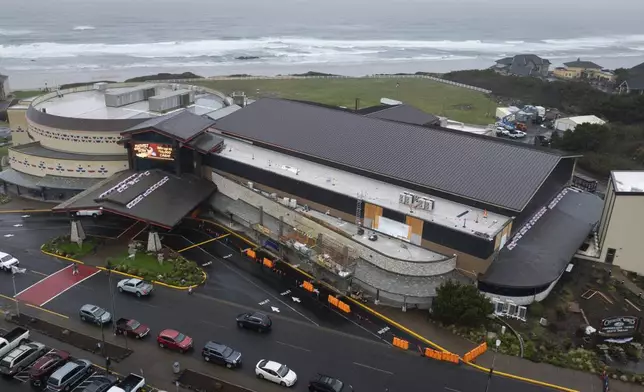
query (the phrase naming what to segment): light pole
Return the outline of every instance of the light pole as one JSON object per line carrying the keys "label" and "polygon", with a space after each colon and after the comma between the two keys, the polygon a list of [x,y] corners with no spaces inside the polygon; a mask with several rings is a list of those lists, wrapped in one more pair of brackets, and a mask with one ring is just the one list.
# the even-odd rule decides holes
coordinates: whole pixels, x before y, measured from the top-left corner
{"label": "light pole", "polygon": [[491,367],[486,385],[485,392],[489,392],[488,391],[490,384],[491,379],[494,371],[495,360],[496,358],[496,354],[498,351],[499,346],[501,345],[501,342],[498,338],[495,343],[495,347],[493,357],[493,362]]}
{"label": "light pole", "polygon": [[15,297],[17,297],[17,293],[15,281],[15,275],[18,274],[23,274],[26,272],[26,268],[19,268],[15,266],[11,266],[12,277],[13,289],[14,293],[14,297],[16,305],[16,311],[18,316],[20,316],[19,300]]}

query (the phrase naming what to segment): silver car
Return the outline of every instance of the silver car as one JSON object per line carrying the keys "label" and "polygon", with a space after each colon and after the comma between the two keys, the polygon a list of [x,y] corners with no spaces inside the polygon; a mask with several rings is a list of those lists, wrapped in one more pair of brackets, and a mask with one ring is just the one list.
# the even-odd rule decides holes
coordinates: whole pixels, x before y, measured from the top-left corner
{"label": "silver car", "polygon": [[82,306],[79,312],[80,319],[83,321],[93,323],[98,325],[109,324],[112,320],[112,315],[104,309],[95,305],[87,304]]}
{"label": "silver car", "polygon": [[21,345],[10,352],[0,360],[0,373],[4,375],[13,375],[21,371],[26,368],[40,357],[45,354],[47,348],[43,344],[35,342]]}
{"label": "silver car", "polygon": [[125,279],[121,280],[117,283],[117,287],[120,292],[124,292],[134,294],[138,297],[150,295],[153,290],[152,284],[146,282],[140,279],[133,278],[129,279]]}
{"label": "silver car", "polygon": [[93,373],[92,364],[90,361],[83,359],[79,359],[68,362],[52,374],[47,381],[47,390],[56,392],[63,391],[68,391],[77,384],[87,375]]}

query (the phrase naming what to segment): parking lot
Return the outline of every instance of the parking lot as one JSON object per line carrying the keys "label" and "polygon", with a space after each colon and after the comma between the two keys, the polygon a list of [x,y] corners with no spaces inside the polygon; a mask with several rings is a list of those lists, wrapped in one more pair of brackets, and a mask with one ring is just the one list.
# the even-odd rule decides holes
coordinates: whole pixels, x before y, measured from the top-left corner
{"label": "parking lot", "polygon": [[[0,390],[4,391],[19,392],[38,390],[44,390],[47,385],[35,385],[30,379],[30,373],[34,364],[43,356],[55,351],[58,348],[46,346],[41,352],[39,356],[32,361],[23,369],[12,376],[3,376],[0,382]],[[98,376],[108,374],[103,367],[93,364],[77,381],[70,386],[70,392],[81,392]],[[118,381],[122,376],[110,373]],[[68,360],[83,359],[70,356]],[[5,334],[8,331],[0,330],[0,336]],[[155,390],[149,387],[145,391],[152,392]],[[32,341],[28,341],[24,343],[29,343]]]}

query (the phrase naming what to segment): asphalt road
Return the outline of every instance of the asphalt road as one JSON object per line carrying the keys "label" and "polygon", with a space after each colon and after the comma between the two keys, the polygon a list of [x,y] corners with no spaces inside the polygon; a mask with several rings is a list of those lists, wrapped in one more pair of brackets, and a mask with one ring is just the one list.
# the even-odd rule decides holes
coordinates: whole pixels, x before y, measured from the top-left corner
{"label": "asphalt road", "polygon": [[[379,341],[373,334],[338,316],[331,315],[321,316],[321,310],[308,310],[300,303],[287,304],[286,300],[275,295],[277,287],[273,287],[269,280],[255,278],[262,270],[247,273],[250,264],[235,266],[224,260],[218,259],[213,265],[207,285],[190,296],[184,292],[158,287],[152,297],[141,299],[123,294],[110,295],[110,287],[114,287],[119,277],[112,276],[112,283],[106,273],[100,273],[63,293],[46,305],[47,309],[78,319],[78,310],[83,304],[91,303],[115,310],[116,317],[129,317],[137,319],[151,328],[151,336],[144,342],[135,342],[131,345],[136,351],[136,344],[154,345],[154,335],[164,328],[175,328],[194,338],[196,351],[188,354],[197,357],[202,346],[207,340],[216,340],[229,345],[242,352],[245,365],[238,371],[253,378],[253,365],[263,357],[285,363],[298,373],[300,381],[294,389],[300,392],[306,390],[306,380],[319,371],[335,376],[353,385],[356,391],[383,391],[388,387],[390,392],[427,391],[451,391],[464,392],[485,390],[488,375],[468,367],[439,362],[424,358],[412,351],[403,351]],[[39,245],[48,238],[65,233],[69,226],[65,219],[30,216],[0,215],[0,231],[14,233],[14,237],[0,238],[0,248],[19,257],[22,265],[32,272],[16,277],[16,286],[19,291],[68,264],[39,254]],[[271,333],[263,334],[237,329],[234,320],[237,314],[258,308],[269,313],[268,305],[259,305],[265,298],[278,305],[280,313],[272,312],[275,327]],[[488,391],[545,391],[549,389],[500,377],[492,377]],[[126,224],[108,219],[89,222],[84,226],[89,230],[120,232]],[[10,296],[12,291],[11,275],[0,274],[0,293]],[[185,253],[190,259],[193,254]]]}

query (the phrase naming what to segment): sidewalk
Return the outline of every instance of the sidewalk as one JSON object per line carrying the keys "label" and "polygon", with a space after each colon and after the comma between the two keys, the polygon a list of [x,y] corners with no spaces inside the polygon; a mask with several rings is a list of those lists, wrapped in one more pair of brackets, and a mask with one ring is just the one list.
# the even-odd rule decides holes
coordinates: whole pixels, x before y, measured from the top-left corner
{"label": "sidewalk", "polygon": [[46,202],[28,199],[22,198],[18,196],[11,195],[11,201],[5,204],[0,205],[0,212],[5,211],[30,210],[38,210],[45,209],[49,210],[59,203],[55,202]]}
{"label": "sidewalk", "polygon": [[[495,356],[494,352],[490,350],[477,359],[476,363],[487,368],[491,368],[494,362],[494,370],[578,390],[583,392],[602,391],[602,384],[599,376],[588,373],[570,369],[556,367],[550,364],[533,362],[529,360],[499,353]],[[428,321],[427,312],[412,310],[405,312],[395,308],[379,306],[372,308],[450,351],[462,356],[477,345],[438,326]],[[630,383],[625,383],[618,380],[610,380],[610,392],[644,392],[644,386]]]}
{"label": "sidewalk", "polygon": [[[150,336],[143,340],[127,339],[127,347],[135,352],[119,363],[113,361],[109,370],[121,375],[132,373],[143,375],[148,385],[161,391],[178,391],[175,382],[177,375],[173,374],[172,366],[175,361],[179,362],[182,370],[189,369],[218,378],[224,381],[247,388],[254,391],[269,392],[283,391],[281,387],[257,379],[240,371],[231,371],[224,367],[206,363],[200,357],[200,350],[197,346],[194,352],[183,355],[161,349],[156,345],[155,336]],[[61,349],[70,353],[73,357],[87,359],[100,367],[105,367],[105,360],[101,357],[36,332],[32,330],[31,335],[33,340],[40,342],[50,347]],[[68,320],[41,312],[37,312],[38,317],[56,324],[100,339],[100,329],[94,326],[82,324],[73,320]],[[125,347],[125,339],[121,336],[115,336],[109,331],[105,331],[105,341]],[[14,328],[14,324],[8,322],[0,316],[0,328],[7,330]],[[252,368],[253,364],[244,365]],[[179,388],[180,392],[188,389]],[[36,315],[36,313],[29,311],[29,313]]]}

